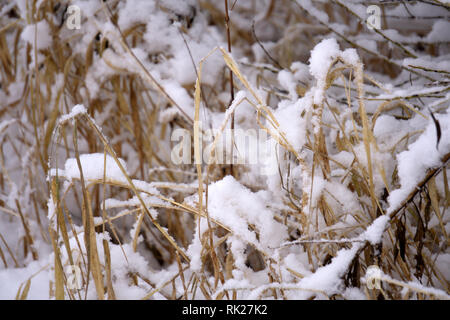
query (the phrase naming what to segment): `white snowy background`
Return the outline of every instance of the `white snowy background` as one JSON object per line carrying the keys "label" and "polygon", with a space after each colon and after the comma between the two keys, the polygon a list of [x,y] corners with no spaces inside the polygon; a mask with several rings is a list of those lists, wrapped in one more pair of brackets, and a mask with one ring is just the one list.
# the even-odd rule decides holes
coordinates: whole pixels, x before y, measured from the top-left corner
{"label": "white snowy background", "polygon": [[[250,0],[229,1],[231,54],[229,53],[223,1],[130,0],[105,2],[98,0],[44,1],[11,0],[0,3],[0,299],[99,299],[231,299],[403,299],[450,298],[450,281],[448,160],[450,149],[450,38],[449,1],[393,1],[382,5],[381,30],[370,30],[365,23],[367,6],[364,1]],[[177,128],[193,133],[196,107],[204,129],[230,127],[232,111],[236,129],[266,130],[262,144],[257,164],[230,164],[202,165],[201,196],[199,200],[199,167],[194,164],[174,164],[170,154],[176,142],[170,137]],[[383,290],[367,289],[365,272],[370,265],[380,266]],[[81,290],[68,288],[68,274],[60,274],[71,264],[79,267],[84,278]],[[67,28],[68,4],[81,8],[80,30]],[[248,158],[246,140],[234,143],[234,153]],[[230,97],[229,66],[234,66],[234,101]],[[266,164],[275,165],[271,173],[260,169]],[[226,152],[226,137],[216,150]],[[195,90],[201,90],[200,104],[196,104]],[[195,86],[199,75],[202,86]]]}

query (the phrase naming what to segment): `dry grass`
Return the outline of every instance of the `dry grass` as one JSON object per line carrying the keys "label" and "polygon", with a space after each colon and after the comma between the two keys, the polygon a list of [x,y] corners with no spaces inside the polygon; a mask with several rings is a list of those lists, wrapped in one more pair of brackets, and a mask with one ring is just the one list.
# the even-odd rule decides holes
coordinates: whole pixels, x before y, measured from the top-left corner
{"label": "dry grass", "polygon": [[[133,250],[152,257],[153,267],[163,269],[171,265],[177,265],[179,271],[161,285],[136,272],[128,272],[129,284],[139,286],[144,283],[152,288],[143,298],[150,299],[157,293],[168,299],[190,299],[198,297],[198,291],[207,299],[234,299],[243,288],[222,289],[222,285],[233,278],[234,258],[227,241],[233,233],[232,228],[210,217],[203,195],[208,199],[208,183],[222,179],[229,171],[238,179],[247,169],[242,165],[206,165],[176,166],[171,163],[167,137],[177,128],[191,129],[194,139],[194,159],[200,164],[199,126],[200,109],[207,104],[217,111],[224,111],[229,106],[217,103],[219,92],[230,92],[230,76],[234,74],[234,91],[245,90],[247,95],[225,119],[219,132],[230,126],[242,102],[253,106],[255,111],[254,123],[277,141],[284,155],[279,161],[282,172],[280,190],[284,193],[286,209],[275,212],[275,219],[288,227],[291,241],[278,252],[297,246],[306,251],[312,272],[329,263],[340,249],[349,247],[356,242],[353,238],[367,228],[377,217],[386,213],[386,196],[399,185],[397,174],[376,156],[381,151],[373,132],[376,122],[381,115],[397,111],[398,118],[409,119],[416,113],[427,118],[427,109],[417,104],[420,99],[436,99],[435,113],[448,109],[448,75],[442,70],[425,70],[402,65],[389,57],[399,54],[414,56],[405,45],[383,37],[394,46],[390,56],[383,54],[383,42],[376,53],[355,43],[348,34],[337,35],[360,50],[362,62],[351,66],[338,59],[329,67],[324,96],[339,93],[347,98],[342,104],[330,98],[313,108],[302,151],[294,149],[272,111],[281,94],[274,82],[280,66],[288,66],[303,54],[295,51],[297,39],[287,32],[279,38],[266,60],[269,66],[239,64],[224,48],[217,49],[210,54],[221,54],[227,68],[213,87],[202,85],[202,62],[196,66],[197,82],[185,86],[194,101],[195,114],[189,115],[182,111],[168,123],[159,123],[159,114],[170,105],[183,110],[130,49],[142,41],[144,27],[140,24],[121,31],[117,25],[117,1],[109,1],[98,14],[111,21],[116,30],[92,41],[84,55],[73,53],[74,39],[61,36],[63,27],[56,25],[47,17],[54,15],[59,1],[42,2],[39,8],[29,2],[28,21],[15,17],[18,9],[14,7],[0,17],[0,66],[2,91],[8,93],[17,81],[26,83],[14,99],[1,101],[0,119],[16,119],[1,132],[0,166],[0,192],[8,195],[16,184],[18,188],[14,207],[0,199],[0,214],[22,225],[24,234],[19,243],[8,243],[0,232],[0,261],[6,268],[23,266],[24,256],[38,261],[37,241],[52,247],[55,259],[48,267],[54,274],[54,282],[50,283],[50,297],[58,299],[86,299],[89,285],[94,285],[97,299],[116,299],[110,245],[131,244]],[[368,299],[435,299],[436,295],[408,283],[419,278],[425,286],[440,288],[450,294],[448,271],[437,268],[435,262],[439,254],[448,253],[448,208],[450,201],[447,155],[441,166],[429,172],[427,176],[396,210],[390,212],[391,219],[384,235],[384,241],[376,245],[364,243],[343,277],[344,286],[361,288]],[[62,166],[65,159],[76,158],[81,173],[80,154],[97,152],[112,156],[128,182],[110,180],[105,172],[102,180],[86,181],[82,173],[78,181],[67,181],[57,173],[51,176],[48,170]],[[390,91],[364,71],[362,61],[370,70],[394,77],[404,68],[415,78],[434,79],[436,91],[411,97],[396,97],[377,100],[375,89]],[[311,27],[302,40],[315,45],[331,27],[306,13],[295,2],[281,1],[287,9],[280,9],[272,0],[264,17],[275,26],[281,21],[288,21],[287,29],[294,26]],[[252,248],[248,256],[248,266],[256,271],[268,268],[268,284],[255,298],[286,298],[288,291],[305,290],[293,285],[283,284],[280,260],[257,248]],[[354,224],[344,228],[342,222],[349,213],[336,211],[339,200],[326,191],[316,201],[312,200],[315,178],[318,173],[326,181],[333,182],[332,168],[343,169],[342,184],[358,201],[359,210],[351,213]],[[99,94],[93,97],[86,96],[86,77],[93,64],[93,56],[101,57],[112,43],[123,50],[122,54],[132,66],[127,70],[105,59],[113,72],[100,83]],[[49,23],[53,39],[52,48],[38,50],[20,39],[24,24],[43,20]],[[189,272],[190,258],[186,252],[195,232],[196,221],[207,218],[208,232],[202,233],[202,272]],[[248,42],[256,43],[249,28],[231,24],[230,44],[251,56]],[[375,264],[394,279],[385,279],[382,290],[370,290],[360,281],[368,267]],[[355,14],[341,0],[319,6],[330,16],[345,20],[354,19]],[[213,2],[199,1],[199,9],[210,14],[210,21],[223,31],[224,11]],[[68,265],[79,265],[82,271],[83,290],[69,290],[64,269]],[[70,121],[59,122],[59,117],[69,112],[76,103],[84,103],[89,111]],[[299,165],[303,173],[302,193],[295,189],[289,169]],[[393,160],[419,132],[411,131],[390,152]],[[105,199],[127,200],[135,196],[139,202],[106,208]],[[27,299],[31,278],[17,288],[16,299]],[[336,156],[342,150],[355,156],[350,166],[340,163]],[[335,299],[346,298],[338,294],[330,296],[325,292],[308,289],[313,297]],[[230,15],[247,15],[253,12],[238,3]],[[118,158],[135,159],[135,166],[127,173]],[[187,195],[199,194],[197,206],[184,202]],[[46,218],[49,204],[54,206],[56,215],[50,224]],[[302,97],[313,84],[298,84],[297,91]],[[384,194],[375,189],[375,175],[384,183]],[[287,267],[288,272],[298,280],[306,276]],[[367,111],[366,103],[378,102],[376,112]],[[98,242],[98,235],[107,232],[112,240]],[[256,75],[257,83],[251,83],[246,77],[247,72]],[[29,70],[28,63],[38,59],[43,62]],[[150,205],[143,195],[160,199]],[[22,164],[4,160],[8,157],[23,160]],[[426,44],[426,50],[433,51],[438,44]],[[262,185],[246,185],[253,190],[262,190]],[[157,193],[149,192],[143,185],[154,187]],[[352,106],[358,104],[357,112],[347,112]],[[183,293],[176,291],[176,284],[182,286]],[[362,141],[364,153],[356,149]],[[159,211],[157,219],[149,208]],[[338,134],[329,136],[330,127]],[[438,223],[430,227],[429,222],[436,219]],[[349,120],[354,129],[346,130]],[[183,24],[179,32],[188,33]],[[324,113],[333,116],[324,120]],[[26,59],[18,56],[25,51]],[[220,135],[215,137],[215,147]]]}

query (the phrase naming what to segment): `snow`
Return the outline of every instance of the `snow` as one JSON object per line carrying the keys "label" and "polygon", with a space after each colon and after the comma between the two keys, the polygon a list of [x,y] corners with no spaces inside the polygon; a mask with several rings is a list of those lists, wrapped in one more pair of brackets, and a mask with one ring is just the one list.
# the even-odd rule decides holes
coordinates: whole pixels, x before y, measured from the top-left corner
{"label": "snow", "polygon": [[282,70],[277,74],[278,81],[282,87],[289,91],[289,97],[292,101],[297,99],[296,87],[296,83],[295,83],[293,74],[289,72],[286,70]]}
{"label": "snow", "polygon": [[[140,299],[152,288],[146,283],[141,281],[138,286],[130,285],[129,273],[137,272],[145,277],[149,277],[150,270],[146,260],[138,253],[133,251],[131,244],[114,245],[110,241],[110,237],[108,233],[103,234],[97,234],[96,239],[96,243],[98,250],[99,260],[103,263],[105,259],[103,248],[103,239],[108,240],[111,260],[111,275],[115,280],[114,291],[117,299],[127,300]],[[83,240],[83,233],[77,234],[78,243],[73,235],[69,240],[73,255],[73,261],[77,261],[81,262],[80,250],[73,250],[76,248],[80,249],[86,260],[86,249]],[[96,295],[95,290],[95,286],[91,276],[88,293],[88,299],[95,299]],[[68,262],[67,250],[64,247],[61,251],[61,260],[63,264]],[[80,242],[80,248],[77,246]]]}
{"label": "snow", "polygon": [[416,141],[412,143],[408,146],[408,150],[404,151],[397,155],[398,167],[398,174],[400,181],[401,187],[391,192],[388,199],[389,203],[389,207],[388,212],[395,210],[402,202],[415,188],[419,182],[425,178],[427,171],[440,165],[442,157],[450,152],[450,113],[434,115],[439,122],[441,129],[441,140],[437,146],[437,138],[435,123],[430,119],[425,130]]}
{"label": "snow", "polygon": [[[271,1],[234,1],[230,10],[232,54],[228,52],[222,0],[210,0],[206,4],[193,0],[124,0],[110,6],[113,22],[101,0],[73,0],[69,3],[81,9],[81,29],[70,30],[65,23],[65,5],[52,7],[38,0],[31,9],[29,1],[17,0],[0,8],[4,53],[0,82],[0,299],[13,299],[29,278],[31,285],[27,299],[55,299],[55,254],[48,230],[54,230],[62,264],[67,268],[71,264],[56,212],[63,212],[75,266],[85,275],[87,256],[82,203],[91,203],[94,223],[99,226],[94,233],[102,276],[106,275],[105,243],[110,249],[112,282],[117,299],[181,299],[216,299],[233,289],[238,299],[347,299],[370,299],[364,280],[371,276],[365,248],[383,246],[380,265],[389,298],[423,291],[426,297],[449,298],[445,282],[449,280],[450,255],[444,250],[450,229],[445,200],[450,169],[443,169],[413,200],[427,226],[422,251],[424,262],[432,264],[433,273],[417,273],[417,217],[408,213],[414,203],[409,203],[402,220],[407,231],[406,270],[392,271],[397,243],[396,220],[390,218],[425,177],[429,170],[440,167],[450,148],[448,18],[444,7],[424,2],[383,5],[383,24],[378,34],[365,25],[366,5],[361,1],[288,1],[271,9]],[[201,106],[203,194],[199,194],[198,168],[189,154],[180,164],[172,159],[179,132],[192,152],[192,124],[197,73],[202,60]],[[225,129],[216,146],[216,153],[227,156],[209,167],[209,144],[221,130]],[[350,287],[345,280],[355,259],[359,259],[360,286]],[[98,299],[93,280],[80,290],[81,298]],[[90,201],[81,201],[79,158]],[[77,154],[73,145],[73,119],[78,119]],[[439,122],[442,135],[439,144],[430,110]],[[233,68],[234,100],[230,95],[229,63]],[[367,116],[368,136],[361,118],[363,101]],[[175,243],[188,259],[172,255]],[[224,281],[217,281],[216,261]],[[232,113],[235,129],[232,136],[229,131]],[[104,141],[113,150],[103,154]],[[367,139],[370,145],[370,162],[367,152]],[[210,239],[216,256],[211,256]],[[199,196],[204,198],[200,213]],[[142,205],[151,216],[143,215]],[[34,244],[27,243],[28,232]]]}
{"label": "snow", "polygon": [[[109,209],[116,208],[131,206],[139,207],[141,204],[137,196],[133,196],[130,200],[123,201],[111,198],[105,200],[105,209]],[[140,196],[144,203],[149,206],[162,205],[169,205],[169,203],[163,201],[159,198],[155,196],[150,196],[141,192]],[[158,211],[149,208],[149,210],[155,220],[158,215]]]}
{"label": "snow", "polygon": [[[35,47],[39,50],[44,49],[50,47],[52,43],[52,39],[49,25],[46,20],[42,20],[37,23],[32,25],[27,25],[21,34],[21,38]],[[35,38],[36,35],[36,39]],[[36,44],[35,41],[36,40]]]}
{"label": "snow", "polygon": [[83,114],[87,113],[87,111],[83,104],[78,104],[74,106],[69,114],[64,115],[60,117],[60,123],[62,123],[74,118],[81,114]]}
{"label": "snow", "polygon": [[356,50],[354,49],[347,49],[342,52],[335,38],[329,38],[323,40],[315,46],[311,52],[311,56],[309,60],[309,69],[310,73],[317,81],[315,90],[313,90],[314,94],[314,104],[321,105],[323,101],[328,73],[333,63],[339,58],[343,60],[348,66],[356,67],[360,60]]}
{"label": "snow", "polygon": [[[148,19],[149,15],[153,13],[155,9],[155,3],[151,1],[145,0],[133,0],[122,3],[122,7],[120,11],[120,15],[118,21],[118,23],[122,30],[126,30],[137,23],[145,23]],[[137,10],[135,9],[140,8]]]}
{"label": "snow", "polygon": [[417,66],[430,69],[433,70],[440,70],[448,72],[450,72],[450,63],[448,59],[442,60],[443,61],[433,59],[433,57],[428,56],[424,56],[416,59],[411,58],[403,60],[403,65],[406,66]]}
{"label": "snow", "polygon": [[310,67],[310,73],[319,81],[325,81],[329,69],[334,60],[339,57],[341,52],[339,46],[335,38],[331,38],[329,39],[325,39],[315,46],[311,53],[311,58],[309,59]]}
{"label": "snow", "polygon": [[402,121],[400,120],[395,119],[395,117],[388,115],[381,115],[381,116],[377,118],[376,123],[374,127],[374,135],[381,138],[385,136],[387,136],[392,137],[393,132],[402,132],[403,130]]}
{"label": "snow", "polygon": [[288,101],[281,102],[278,107],[274,114],[276,118],[280,125],[282,131],[284,132],[287,139],[296,150],[300,150],[306,141],[305,140],[305,131],[306,127],[305,123],[305,119],[301,117],[301,112],[310,106],[311,100],[309,97],[305,97],[305,98],[297,100],[294,104]]}
{"label": "snow", "polygon": [[406,289],[411,289],[415,291],[420,292],[437,297],[437,298],[446,300],[450,300],[450,296],[443,290],[437,289],[432,287],[428,287],[422,284],[415,281],[403,282],[394,279],[388,275],[387,275],[380,269],[369,269],[365,276],[365,280],[370,279],[368,278],[374,277],[382,281],[395,284],[401,286],[402,286]]}
{"label": "snow", "polygon": [[298,4],[308,11],[311,14],[316,17],[321,21],[324,22],[328,22],[329,20],[328,15],[321,11],[316,8],[311,2],[311,0],[304,0],[302,1],[296,0]]}
{"label": "snow", "polygon": [[7,127],[16,122],[16,119],[10,119],[8,120],[4,120],[1,122],[0,123],[0,134],[4,132],[3,131],[7,129]]}
{"label": "snow", "polygon": [[[227,176],[221,180],[214,183],[209,186],[208,209],[210,217],[222,223],[233,231],[234,234],[246,242],[254,245],[262,250],[266,250],[270,247],[279,245],[285,240],[286,234],[286,227],[279,223],[274,221],[272,212],[266,208],[265,201],[262,193],[253,193],[237,181],[231,176]],[[259,234],[259,239],[258,241],[255,232],[248,229],[248,224],[254,225],[255,229]]]}
{"label": "snow", "polygon": [[[350,264],[353,260],[356,253],[359,248],[358,246],[354,246],[349,249],[341,249],[333,259],[331,263],[318,269],[312,274],[300,280],[298,285],[303,288],[326,292],[329,295],[339,292],[339,287],[342,281],[341,278],[346,271],[347,271]],[[303,293],[305,299],[312,294],[311,293]]]}
{"label": "snow", "polygon": [[389,218],[386,214],[377,218],[366,230],[360,237],[361,239],[369,241],[372,245],[377,245],[375,244],[381,243],[382,237],[388,222],[389,222]]}
{"label": "snow", "polygon": [[226,119],[232,114],[236,111],[235,110],[246,97],[246,95],[245,91],[240,91],[236,93],[235,97],[230,106],[225,112],[224,118]]}
{"label": "snow", "polygon": [[358,55],[356,49],[351,48],[343,51],[340,56],[346,64],[353,66],[356,66],[359,62],[360,60]]}
{"label": "snow", "polygon": [[[273,212],[267,208],[266,200],[266,192],[261,192],[253,193],[237,181],[231,176],[226,176],[225,178],[210,185],[208,189],[208,210],[210,218],[219,222],[229,229],[234,234],[227,240],[234,257],[234,262],[238,269],[249,271],[245,264],[245,252],[248,244],[270,255],[273,250],[272,248],[278,246],[286,240],[286,227],[273,219]],[[201,252],[202,246],[200,240],[203,234],[207,229],[206,219],[202,219],[196,230],[201,230],[201,233],[196,233],[192,242],[187,251],[191,259],[191,267],[195,270],[200,270],[201,264]],[[188,200],[188,204],[197,201],[198,197],[195,196]],[[248,227],[249,224],[253,226],[252,231]]]}
{"label": "snow", "polygon": [[[104,176],[104,172],[105,168],[104,164],[105,160],[105,155],[101,153],[94,153],[92,154],[81,154],[79,158],[83,174],[84,180],[102,180]],[[106,180],[111,181],[116,181],[124,183],[128,183],[126,177],[123,173],[113,157],[109,155],[106,155],[106,173],[105,171]],[[80,179],[80,173],[76,158],[71,158],[65,161],[64,171],[63,171],[58,174],[70,180],[75,179]],[[128,174],[125,161],[123,159],[119,159],[122,166]]]}
{"label": "snow", "polygon": [[28,279],[32,280],[27,298],[28,300],[37,300],[48,299],[48,286],[51,276],[49,270],[50,261],[46,259],[41,259],[41,260],[33,262],[22,268],[12,268],[0,270],[0,283],[2,284],[0,287],[0,300],[14,300],[21,284],[23,284],[21,290],[23,290]]}
{"label": "snow", "polygon": [[[362,242],[353,242],[351,249],[342,249],[338,251],[336,255],[328,265],[318,268],[315,272],[301,279],[297,285],[299,288],[325,292],[328,296],[340,292],[342,283],[342,277],[348,270],[350,265],[359,249],[362,247]],[[387,223],[389,221],[389,217],[385,216],[381,216],[374,221],[366,230],[362,235],[354,240],[367,240],[372,244],[376,244],[380,242]],[[312,293],[303,292],[300,296],[303,299],[307,299]],[[359,298],[362,298],[360,294],[358,294]]]}
{"label": "snow", "polygon": [[439,20],[434,23],[432,31],[427,35],[426,39],[431,42],[434,41],[449,41],[450,37],[448,31],[450,28],[450,22],[445,20]]}
{"label": "snow", "polygon": [[[188,115],[193,118],[194,112],[193,104],[193,99],[189,96],[185,89],[177,83],[173,81],[167,81],[163,83],[164,90],[171,96],[184,113]],[[179,113],[178,109],[177,110]]]}

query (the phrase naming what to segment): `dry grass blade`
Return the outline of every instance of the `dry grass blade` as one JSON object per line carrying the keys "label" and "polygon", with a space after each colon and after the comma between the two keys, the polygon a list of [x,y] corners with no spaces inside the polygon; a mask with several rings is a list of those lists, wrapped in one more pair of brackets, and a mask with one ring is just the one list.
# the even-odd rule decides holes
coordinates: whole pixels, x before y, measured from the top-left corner
{"label": "dry grass blade", "polygon": [[[365,1],[254,1],[227,0],[178,2],[153,0],[141,1],[136,14],[135,0],[111,1],[85,0],[74,3],[82,10],[79,29],[67,3],[55,1],[11,1],[0,8],[0,279],[0,296],[19,299],[116,299],[120,298],[179,299],[448,299],[449,275],[447,261],[450,190],[448,179],[450,75],[447,62],[448,42],[444,31],[449,9],[440,1],[369,3],[380,8],[380,28],[376,30],[377,11],[372,16]],[[368,289],[366,276],[375,265],[383,274],[381,288]],[[35,279],[35,268],[44,264],[43,271]]]}
{"label": "dry grass blade", "polygon": [[103,300],[104,298],[103,275],[102,275],[100,263],[97,246],[97,241],[94,224],[94,219],[90,200],[91,198],[86,187],[83,174],[83,169],[81,164],[80,157],[78,150],[77,129],[76,121],[75,119],[73,139],[75,150],[75,156],[77,163],[78,169],[80,173],[80,177],[83,194],[83,205],[84,235],[84,239],[88,257],[88,273],[91,272],[99,299]]}
{"label": "dry grass blade", "polygon": [[57,244],[57,235],[55,231],[49,228],[49,232],[53,247],[54,251],[54,268],[55,290],[55,300],[65,300],[64,287],[64,276],[63,265],[61,261],[61,257],[59,248]]}
{"label": "dry grass blade", "polygon": [[[95,123],[89,116],[85,114],[81,114],[81,116],[85,117],[89,125],[101,140],[104,146],[106,151],[113,157],[115,162],[128,182],[129,186],[132,190],[141,204],[144,211],[151,220],[154,225],[163,235],[169,242],[181,255],[187,262],[189,259],[185,253],[176,243],[166,230],[162,228],[158,222],[153,218],[138,191],[122,164],[118,159],[116,154],[109,144],[106,138],[103,134],[99,129]],[[78,157],[77,162],[81,168],[81,164]],[[91,216],[92,224],[93,226],[93,220],[92,211],[91,211]],[[87,210],[93,210],[91,208],[90,205]],[[74,129],[74,137],[76,136],[76,132]],[[84,186],[84,181],[82,181],[82,186]],[[136,248],[134,245],[134,251]]]}

